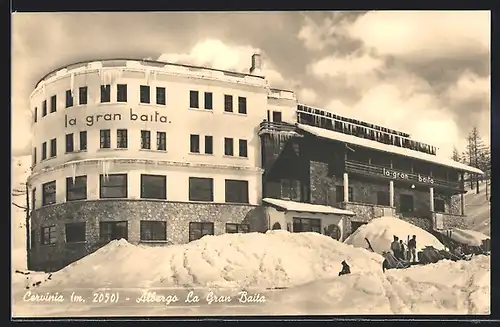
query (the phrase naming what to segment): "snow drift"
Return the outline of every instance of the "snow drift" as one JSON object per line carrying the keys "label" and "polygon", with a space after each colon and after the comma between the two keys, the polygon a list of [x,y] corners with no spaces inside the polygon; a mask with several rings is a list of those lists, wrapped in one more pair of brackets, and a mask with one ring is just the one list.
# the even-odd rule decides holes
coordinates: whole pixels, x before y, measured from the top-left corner
{"label": "snow drift", "polygon": [[[208,290],[256,290],[268,299],[265,303],[238,305],[210,305],[203,301],[196,305],[181,305],[167,306],[160,304],[130,305],[104,305],[56,303],[34,305],[20,300],[26,292],[22,274],[13,281],[13,313],[18,316],[77,316],[184,315],[285,315],[308,314],[449,313],[489,313],[489,274],[490,268],[489,257],[479,256],[468,262],[453,262],[444,260],[438,263],[382,273],[381,264],[383,258],[378,254],[348,245],[316,233],[290,233],[286,231],[270,231],[265,234],[256,233],[207,236],[190,244],[159,247],[135,246],[123,240],[112,242],[90,255],[52,274],[50,278],[43,274],[33,274],[31,278],[43,281],[33,291],[42,294],[49,292],[70,292],[78,288],[121,290],[131,296],[156,288],[168,289],[180,295],[194,288],[203,297]],[[343,259],[351,266],[351,275],[338,276]],[[285,289],[269,290],[273,287],[285,287]]]}
{"label": "snow drift", "polygon": [[77,284],[81,287],[126,287],[133,285],[140,287],[164,287],[173,286],[196,287],[204,286],[217,287],[271,287],[297,285],[321,278],[336,276],[341,269],[341,261],[346,260],[354,273],[381,270],[382,259],[379,255],[343,244],[319,233],[290,233],[286,231],[270,231],[265,234],[260,233],[238,234],[225,234],[217,236],[206,236],[201,239],[185,245],[175,245],[162,247],[136,246],[124,240],[114,241],[97,251],[55,273],[50,284],[62,287]]}
{"label": "snow drift", "polygon": [[390,245],[393,240],[393,236],[397,236],[406,243],[408,235],[416,235],[417,252],[422,250],[426,246],[432,246],[439,250],[444,249],[444,245],[435,237],[426,231],[416,226],[395,217],[380,217],[372,220],[367,224],[360,227],[343,242],[347,244],[367,249],[368,245],[365,239],[366,237],[370,242],[373,249],[376,253],[382,254],[382,252],[390,250]]}
{"label": "snow drift", "polygon": [[490,237],[485,235],[482,233],[472,230],[464,230],[456,228],[451,229],[451,237],[454,241],[471,246],[481,246],[484,240],[486,240],[490,238]]}

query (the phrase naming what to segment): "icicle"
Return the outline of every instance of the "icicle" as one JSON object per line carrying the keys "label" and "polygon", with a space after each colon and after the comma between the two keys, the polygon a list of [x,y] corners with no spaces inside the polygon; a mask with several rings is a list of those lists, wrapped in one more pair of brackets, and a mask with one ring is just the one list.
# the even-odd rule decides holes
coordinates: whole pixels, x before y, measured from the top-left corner
{"label": "icicle", "polygon": [[70,82],[70,86],[71,96],[74,97],[75,80],[75,74],[73,73],[71,73]]}
{"label": "icicle", "polygon": [[71,165],[72,179],[73,184],[75,183],[77,172],[77,168],[76,163],[72,163]]}
{"label": "icicle", "polygon": [[148,66],[145,70],[145,73],[146,85],[150,85],[150,83],[151,71],[149,67]]}

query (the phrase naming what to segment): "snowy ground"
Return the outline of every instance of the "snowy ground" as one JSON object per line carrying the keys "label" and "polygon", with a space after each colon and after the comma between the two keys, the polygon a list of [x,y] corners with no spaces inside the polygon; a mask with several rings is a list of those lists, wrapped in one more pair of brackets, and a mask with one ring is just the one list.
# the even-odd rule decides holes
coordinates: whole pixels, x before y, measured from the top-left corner
{"label": "snowy ground", "polygon": [[[283,315],[306,314],[387,314],[422,313],[488,314],[490,309],[490,268],[489,257],[476,257],[470,262],[454,262],[443,261],[435,265],[417,266],[404,270],[382,273],[381,256],[361,248],[356,248],[316,233],[289,233],[285,231],[272,231],[265,234],[256,233],[209,236],[189,244],[164,247],[135,246],[123,241],[114,241],[98,251],[52,275],[36,274],[29,277],[19,274],[13,275],[13,315],[18,316],[187,315],[259,315],[266,314]],[[40,286],[30,290],[34,294],[58,293],[64,295],[65,302],[35,302],[23,301],[31,294],[25,288],[28,280],[30,284],[41,280]],[[106,287],[108,292],[121,295],[117,304],[92,303],[94,293]],[[138,303],[137,299],[148,291],[164,296],[163,302]],[[344,259],[351,267],[351,275],[337,277]],[[84,296],[86,303],[71,303],[71,292]],[[199,302],[185,303],[190,291],[200,298]],[[209,302],[211,296],[225,296],[226,303]],[[247,291],[246,303],[242,296],[241,291]],[[286,288],[271,290],[272,286]]]}
{"label": "snowy ground", "polygon": [[[490,236],[491,207],[491,203],[489,201],[486,197],[486,182],[482,181],[479,186],[479,194],[477,194],[475,189],[468,191],[464,198],[466,206],[465,210],[468,217],[469,229],[475,230],[484,234]],[[491,183],[492,182],[488,181],[489,194],[491,194]]]}

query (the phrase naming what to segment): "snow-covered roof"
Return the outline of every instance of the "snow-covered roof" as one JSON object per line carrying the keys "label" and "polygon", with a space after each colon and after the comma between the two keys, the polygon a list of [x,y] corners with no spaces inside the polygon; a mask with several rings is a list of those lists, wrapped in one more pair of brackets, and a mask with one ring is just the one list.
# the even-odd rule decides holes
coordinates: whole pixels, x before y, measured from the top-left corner
{"label": "snow-covered roof", "polygon": [[355,145],[374,149],[395,154],[409,157],[453,168],[471,173],[484,174],[482,171],[476,168],[468,166],[450,159],[437,156],[400,147],[389,145],[368,139],[361,138],[356,136],[341,133],[334,131],[312,126],[296,123],[298,128],[304,131],[319,137],[338,141],[348,143]]}
{"label": "snow-covered roof", "polygon": [[344,215],[354,216],[355,214],[354,212],[337,208],[330,206],[313,204],[297,202],[288,200],[284,200],[271,198],[264,198],[262,201],[265,203],[273,205],[289,211],[305,212],[329,214]]}

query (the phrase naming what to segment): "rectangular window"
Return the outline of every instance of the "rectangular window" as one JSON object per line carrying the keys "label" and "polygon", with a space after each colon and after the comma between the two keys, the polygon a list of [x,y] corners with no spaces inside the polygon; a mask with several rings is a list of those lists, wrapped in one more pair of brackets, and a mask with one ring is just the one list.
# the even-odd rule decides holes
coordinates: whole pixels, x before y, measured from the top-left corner
{"label": "rectangular window", "polygon": [[42,144],[42,153],[41,158],[42,156],[41,160],[45,160],[47,157],[47,144],[48,143],[44,142]]}
{"label": "rectangular window", "polygon": [[282,122],[282,113],[277,111],[273,111],[272,114],[272,121],[275,122]]}
{"label": "rectangular window", "polygon": [[41,243],[42,245],[46,245],[55,244],[56,242],[56,227],[57,226],[53,225],[52,226],[42,227],[41,232]]}
{"label": "rectangular window", "polygon": [[107,85],[101,85],[100,89],[101,97],[101,103],[109,103],[111,100],[111,87],[108,83]]}
{"label": "rectangular window", "polygon": [[78,176],[74,178],[70,177],[66,178],[66,201],[70,201],[83,200],[87,199],[87,176]]}
{"label": "rectangular window", "polygon": [[141,198],[150,199],[166,199],[166,176],[141,174]]}
{"label": "rectangular window", "polygon": [[213,136],[205,136],[205,154],[213,154]]}
{"label": "rectangular window", "polygon": [[434,210],[435,212],[444,213],[445,211],[445,201],[442,199],[434,199]]}
{"label": "rectangular window", "polygon": [[377,191],[377,205],[388,206],[390,205],[389,193],[384,191]]}
{"label": "rectangular window", "polygon": [[85,85],[84,87],[79,87],[79,104],[82,105],[86,105],[88,101],[88,89]]}
{"label": "rectangular window", "polygon": [[190,222],[189,225],[189,242],[200,239],[204,236],[207,235],[214,235],[214,224],[210,222]]}
{"label": "rectangular window", "polygon": [[166,88],[164,87],[156,87],[156,104],[162,105],[166,105]]}
{"label": "rectangular window", "polygon": [[293,218],[293,232],[312,232],[321,233],[321,221],[320,219],[300,218]]}
{"label": "rectangular window", "polygon": [[249,203],[248,181],[240,180],[225,180],[225,203]]}
{"label": "rectangular window", "polygon": [[200,140],[199,135],[190,134],[190,152],[193,153],[200,153]]}
{"label": "rectangular window", "polygon": [[38,111],[37,107],[34,108],[34,113],[33,118],[35,124],[37,121]]}
{"label": "rectangular window", "polygon": [[140,241],[166,241],[166,222],[162,221],[140,221]]}
{"label": "rectangular window", "polygon": [[84,222],[78,222],[74,223],[66,223],[65,226],[65,231],[66,241],[67,243],[84,242],[86,241],[86,223]]}
{"label": "rectangular window", "polygon": [[50,113],[56,112],[57,110],[57,96],[55,95],[54,94],[51,98],[51,102]]}
{"label": "rectangular window", "polygon": [[213,109],[213,105],[212,101],[213,97],[212,92],[205,92],[204,95],[204,108],[207,109]]}
{"label": "rectangular window", "polygon": [[80,140],[79,138],[80,146],[80,150],[82,151],[87,150],[87,132],[85,131],[81,131],[80,134]]}
{"label": "rectangular window", "polygon": [[414,199],[412,195],[408,194],[400,194],[400,212],[403,213],[410,213],[414,212]]}
{"label": "rectangular window", "polygon": [[106,130],[100,130],[100,148],[102,149],[106,148],[110,148],[111,144],[110,135],[110,130],[108,129],[104,129]]}
{"label": "rectangular window", "polygon": [[32,210],[35,210],[36,206],[36,189],[35,187],[32,191],[32,201],[31,206]]}
{"label": "rectangular window", "polygon": [[142,130],[141,131],[141,149],[151,149],[151,133],[150,131]]}
{"label": "rectangular window", "polygon": [[199,93],[200,92],[191,90],[190,93],[190,108],[199,108]]}
{"label": "rectangular window", "polygon": [[66,108],[72,107],[73,105],[73,97],[72,90],[66,90]]}
{"label": "rectangular window", "polygon": [[[337,203],[344,202],[344,186],[340,185],[341,186],[336,186],[336,201]],[[350,202],[354,201],[353,193],[353,189],[352,187],[348,187],[348,199]]]}
{"label": "rectangular window", "polygon": [[247,141],[245,140],[240,139],[239,142],[239,156],[242,157],[247,157],[248,155],[247,145]]}
{"label": "rectangular window", "polygon": [[238,97],[238,113],[242,114],[246,114],[247,112],[247,104],[246,97]]}
{"label": "rectangular window", "polygon": [[74,151],[74,140],[73,133],[69,134],[66,134],[66,153],[70,153]]}
{"label": "rectangular window", "polygon": [[117,148],[127,148],[128,146],[127,130],[125,129],[117,129]]}
{"label": "rectangular window", "polygon": [[127,102],[127,85],[125,84],[117,84],[117,102]]}
{"label": "rectangular window", "polygon": [[226,233],[248,233],[250,228],[248,224],[227,223],[226,223]]}
{"label": "rectangular window", "polygon": [[56,203],[56,181],[52,181],[42,185],[42,206],[48,205]]}
{"label": "rectangular window", "polygon": [[47,114],[47,100],[44,100],[42,103],[42,117],[45,117]]}
{"label": "rectangular window", "polygon": [[37,147],[33,148],[33,156],[32,165],[34,166],[37,162],[37,148],[35,148]]}
{"label": "rectangular window", "polygon": [[140,88],[140,103],[150,104],[150,86],[145,85],[141,85]]}
{"label": "rectangular window", "polygon": [[189,177],[189,201],[202,201],[209,202],[213,201],[213,178],[203,178]]}
{"label": "rectangular window", "polygon": [[227,112],[233,112],[233,99],[232,95],[224,95],[224,111]]}
{"label": "rectangular window", "polygon": [[51,145],[50,150],[50,157],[56,157],[57,155],[57,139],[55,138],[53,139],[51,139],[50,144]]}
{"label": "rectangular window", "polygon": [[101,174],[100,177],[100,198],[127,198],[127,184],[128,186],[127,179],[127,174],[112,174],[105,176]]}
{"label": "rectangular window", "polygon": [[166,132],[157,132],[157,150],[164,151],[168,150],[167,149],[166,142]]}
{"label": "rectangular window", "polygon": [[234,149],[233,140],[232,138],[224,138],[224,154],[227,156],[233,156],[234,154],[233,147]]}
{"label": "rectangular window", "polygon": [[99,222],[100,242],[108,242],[114,240],[124,239],[127,240],[128,238],[128,221],[118,221],[114,222]]}

